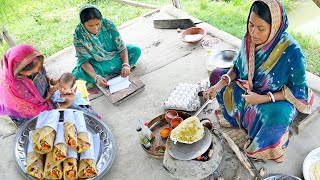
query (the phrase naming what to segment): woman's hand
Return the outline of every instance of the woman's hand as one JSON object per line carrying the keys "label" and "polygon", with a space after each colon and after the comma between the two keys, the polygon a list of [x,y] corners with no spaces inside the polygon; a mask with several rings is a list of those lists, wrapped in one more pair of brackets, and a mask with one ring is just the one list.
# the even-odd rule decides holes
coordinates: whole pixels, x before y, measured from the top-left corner
{"label": "woman's hand", "polygon": [[216,96],[221,90],[221,89],[227,85],[225,82],[226,81],[220,80],[218,83],[211,87],[207,90],[203,92],[203,96],[208,99],[214,99]]}
{"label": "woman's hand", "polygon": [[247,94],[242,94],[242,96],[245,100],[248,103],[252,105],[255,105],[265,103],[270,101],[267,95],[261,95],[251,91],[247,90]]}
{"label": "woman's hand", "polygon": [[53,93],[59,89],[59,84],[55,84],[57,85],[51,86],[49,87],[47,93],[46,97],[44,98],[48,100],[52,97]]}
{"label": "woman's hand", "polygon": [[51,78],[49,81],[49,85],[55,86],[56,85],[59,83],[59,79],[57,79]]}
{"label": "woman's hand", "polygon": [[128,66],[123,66],[121,72],[121,76],[123,77],[127,77],[130,73],[130,67]]}
{"label": "woman's hand", "polygon": [[108,86],[107,81],[106,79],[99,75],[96,77],[96,83],[100,86],[104,88],[106,88]]}

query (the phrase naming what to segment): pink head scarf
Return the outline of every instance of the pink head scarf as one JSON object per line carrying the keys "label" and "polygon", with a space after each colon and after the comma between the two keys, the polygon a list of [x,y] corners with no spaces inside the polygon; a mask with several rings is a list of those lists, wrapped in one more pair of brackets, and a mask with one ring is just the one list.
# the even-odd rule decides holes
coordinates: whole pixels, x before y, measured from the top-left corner
{"label": "pink head scarf", "polygon": [[48,101],[43,98],[34,85],[32,80],[27,77],[19,75],[19,72],[27,65],[32,62],[35,58],[40,57],[41,61],[41,64],[43,64],[43,57],[33,46],[26,44],[20,44],[10,49],[5,53],[4,58],[2,63],[2,71],[0,71],[0,114],[4,114],[14,118],[30,118],[37,115],[41,112],[45,110],[49,110],[53,108],[52,104]]}

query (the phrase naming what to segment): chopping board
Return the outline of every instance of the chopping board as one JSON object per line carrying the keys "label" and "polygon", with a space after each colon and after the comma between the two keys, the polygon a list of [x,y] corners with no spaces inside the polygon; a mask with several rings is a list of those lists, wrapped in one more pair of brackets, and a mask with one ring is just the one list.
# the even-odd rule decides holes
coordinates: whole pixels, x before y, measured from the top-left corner
{"label": "chopping board", "polygon": [[[145,84],[137,77],[132,73],[130,73],[129,78],[129,80],[131,83],[128,88],[122,90],[114,93],[110,93],[110,91],[108,87],[106,88],[104,88],[98,85],[97,86],[102,92],[103,94],[107,96],[107,97],[110,101],[112,103],[115,105],[118,105],[123,102],[127,100],[145,89]],[[106,77],[107,80],[117,76],[121,74],[120,73],[116,73]]]}

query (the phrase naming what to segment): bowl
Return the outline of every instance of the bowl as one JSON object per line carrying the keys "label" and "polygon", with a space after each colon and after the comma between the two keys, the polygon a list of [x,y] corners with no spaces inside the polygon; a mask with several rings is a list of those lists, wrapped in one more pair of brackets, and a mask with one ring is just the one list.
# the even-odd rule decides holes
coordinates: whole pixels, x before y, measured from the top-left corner
{"label": "bowl", "polygon": [[155,148],[155,151],[159,154],[164,154],[165,153],[166,147],[164,146],[160,146],[162,145],[158,146]]}
{"label": "bowl", "polygon": [[237,57],[238,52],[237,50],[229,49],[225,49],[227,50],[223,50],[219,51],[210,58],[209,64],[214,66],[218,68],[231,68],[233,66],[233,62]]}
{"label": "bowl", "polygon": [[174,128],[178,126],[183,120],[181,117],[176,117],[172,119],[170,123],[171,127]]}
{"label": "bowl", "polygon": [[203,28],[197,27],[192,27],[187,29],[181,34],[181,35],[180,39],[184,42],[191,43],[196,43],[200,41],[205,37],[206,33],[206,32]]}
{"label": "bowl", "polygon": [[170,128],[162,128],[159,133],[162,138],[167,138],[170,134],[172,129]]}
{"label": "bowl", "polygon": [[209,38],[211,39],[207,39],[203,41],[201,45],[202,45],[203,49],[208,50],[209,50],[213,49],[216,45],[220,43],[222,41],[218,38]]}
{"label": "bowl", "polygon": [[173,118],[178,116],[178,115],[177,111],[173,110],[168,110],[165,114],[165,118],[168,123],[170,124],[170,123]]}

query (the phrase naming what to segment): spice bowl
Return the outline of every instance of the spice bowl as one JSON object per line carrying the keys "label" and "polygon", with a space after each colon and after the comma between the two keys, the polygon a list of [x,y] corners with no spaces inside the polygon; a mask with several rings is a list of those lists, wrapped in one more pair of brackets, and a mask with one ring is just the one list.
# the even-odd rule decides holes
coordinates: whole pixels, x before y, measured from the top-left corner
{"label": "spice bowl", "polygon": [[170,124],[170,123],[173,118],[178,116],[178,112],[174,110],[168,110],[165,114],[165,118],[168,123]]}
{"label": "spice bowl", "polygon": [[170,123],[171,127],[174,128],[178,126],[183,120],[181,117],[176,117],[172,119]]}
{"label": "spice bowl", "polygon": [[166,149],[166,147],[161,145],[156,147],[155,148],[155,152],[158,154],[164,154]]}
{"label": "spice bowl", "polygon": [[162,138],[167,138],[170,134],[172,129],[167,127],[166,128],[162,128],[159,133]]}

